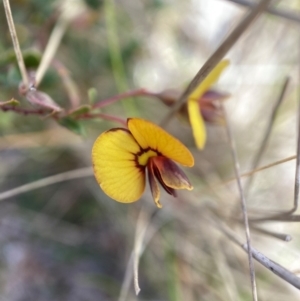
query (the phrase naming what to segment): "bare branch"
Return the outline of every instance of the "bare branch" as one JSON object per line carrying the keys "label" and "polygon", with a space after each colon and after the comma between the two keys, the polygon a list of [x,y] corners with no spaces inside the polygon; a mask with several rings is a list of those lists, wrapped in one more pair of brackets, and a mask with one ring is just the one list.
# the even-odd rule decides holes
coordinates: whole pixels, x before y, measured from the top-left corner
{"label": "bare branch", "polygon": [[126,98],[141,96],[147,96],[156,97],[156,95],[143,89],[138,89],[136,90],[128,91],[114,96],[110,98],[106,99],[102,101],[97,102],[93,107],[93,109],[100,108],[110,105],[120,100],[122,100]]}
{"label": "bare branch", "polygon": [[150,222],[149,216],[142,210],[141,209],[139,216],[136,227],[135,240],[133,254],[133,272],[134,278],[133,276],[134,282],[135,294],[138,295],[140,291],[141,290],[139,286],[138,275],[138,270],[140,257],[142,252],[143,240],[144,240],[147,228]]}
{"label": "bare branch", "polygon": [[20,71],[22,78],[23,83],[25,86],[27,91],[29,85],[29,81],[22,53],[20,47],[15,27],[11,11],[10,4],[9,0],[3,0],[4,7],[8,25],[9,27],[10,33],[12,40],[15,53]]}
{"label": "bare branch", "polygon": [[262,234],[275,238],[279,239],[283,241],[288,242],[292,240],[292,237],[288,234],[280,233],[267,230],[260,228],[256,226],[255,227],[251,225],[251,229],[255,230],[256,231],[261,233]]}
{"label": "bare branch", "polygon": [[[297,288],[300,289],[300,278],[288,270],[277,263],[269,259],[269,258],[252,247],[251,248],[251,256],[260,263],[276,275]],[[211,220],[211,223],[224,234],[233,242],[241,247],[247,252],[248,252],[249,248],[247,244],[243,244],[239,238],[234,234],[228,228],[221,224],[221,222],[216,223],[216,222]]]}
{"label": "bare branch", "polygon": [[[252,168],[254,171],[257,167],[265,150],[267,146],[272,129],[277,115],[278,110],[286,94],[287,89],[290,79],[291,78],[287,77],[280,92],[280,94],[276,102],[274,107],[268,124],[264,135],[259,149],[253,160],[252,164]],[[245,185],[245,191],[248,191],[251,185],[253,178],[251,175]]]}
{"label": "bare branch", "polygon": [[[300,278],[285,268],[275,262],[271,260],[263,254],[258,251],[252,247],[251,248],[251,252],[254,259],[255,259],[264,266],[275,274],[295,287],[299,289],[300,289]],[[242,247],[245,250],[249,249],[246,244],[243,244]]]}
{"label": "bare branch", "polygon": [[[289,157],[288,157],[271,163],[255,169],[241,174],[241,178],[243,177],[247,177],[253,175],[253,174],[258,172],[275,166],[284,163],[288,162],[292,160],[296,159],[296,155],[294,155]],[[235,180],[235,178],[231,178],[223,183],[223,184],[227,184]]]}
{"label": "bare branch", "polygon": [[243,217],[247,243],[248,247],[248,257],[250,273],[251,282],[252,290],[252,296],[254,301],[258,301],[257,295],[257,291],[255,277],[255,272],[251,254],[251,242],[249,225],[248,218],[247,210],[246,201],[244,193],[241,182],[240,173],[240,168],[238,160],[238,157],[231,128],[229,124],[226,112],[222,104],[220,104],[221,108],[223,112],[226,124],[226,129],[229,142],[234,163],[235,174],[240,196],[242,212],[243,213]]}
{"label": "bare branch", "polygon": [[[140,245],[139,254],[139,258],[140,258],[149,242],[158,230],[169,221],[156,219],[155,222],[156,223],[152,222],[158,212],[160,212],[156,208],[151,214],[151,218],[150,215],[146,217],[148,220],[147,225],[143,224],[147,227],[147,231],[141,233],[139,230],[140,236],[138,239],[141,242],[142,239],[142,244]],[[118,301],[123,301],[127,300],[127,297],[131,281],[134,276],[134,269],[131,268],[137,263],[134,263],[134,259],[137,253],[136,252],[135,248],[134,248],[131,253],[130,259],[129,260],[127,264],[127,266]],[[136,229],[136,235],[138,235],[138,229]],[[137,236],[134,238],[137,239]]]}
{"label": "bare branch", "polygon": [[67,181],[75,179],[89,177],[93,175],[93,171],[92,167],[84,167],[86,168],[82,168],[62,173],[58,174],[38,180],[37,181],[20,186],[4,192],[0,192],[0,201],[1,201],[14,196],[40,188],[61,182]]}
{"label": "bare branch", "polygon": [[39,87],[38,86],[42,80],[44,75],[48,68],[57,50],[63,36],[66,30],[69,21],[62,17],[58,20],[58,21],[53,30],[50,37],[43,55],[42,59],[38,68],[36,72],[35,79],[35,87]]}
{"label": "bare branch", "polygon": [[[270,7],[266,9],[266,12],[270,13],[270,14],[284,18],[290,21],[294,21],[295,22],[300,23],[300,18],[299,14],[294,14],[292,11],[282,10],[277,9],[277,8]],[[243,6],[249,7],[253,7],[252,8],[256,5],[254,1],[244,0],[226,0]]]}
{"label": "bare branch", "polygon": [[298,101],[298,125],[297,132],[298,136],[297,143],[297,154],[296,167],[295,178],[294,197],[294,207],[291,212],[291,213],[295,212],[298,208],[299,198],[299,194],[300,176],[300,98]]}
{"label": "bare branch", "polygon": [[290,215],[290,212],[285,212],[287,213],[282,213],[275,215],[266,217],[258,218],[254,218],[250,219],[250,222],[253,223],[266,222],[270,221],[270,222],[274,221],[285,222],[300,222],[300,215]]}
{"label": "bare branch", "polygon": [[4,112],[8,111],[12,111],[16,113],[18,113],[22,115],[40,115],[42,116],[50,112],[44,109],[28,109],[20,107],[4,105],[5,106],[0,106],[0,110],[4,111]]}
{"label": "bare branch", "polygon": [[174,115],[185,103],[187,98],[191,93],[207,76],[222,59],[233,46],[245,31],[250,25],[266,8],[269,4],[271,0],[262,0],[255,8],[248,13],[225,40],[218,48],[210,57],[202,67],[190,83],[179,99],[172,107],[166,117],[162,121],[160,126],[165,127]]}

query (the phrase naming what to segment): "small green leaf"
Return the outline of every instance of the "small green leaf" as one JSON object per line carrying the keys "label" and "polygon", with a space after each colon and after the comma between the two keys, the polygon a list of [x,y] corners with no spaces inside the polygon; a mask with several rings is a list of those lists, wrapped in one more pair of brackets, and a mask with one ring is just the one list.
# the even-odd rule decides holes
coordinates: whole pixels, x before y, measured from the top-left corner
{"label": "small green leaf", "polygon": [[65,117],[58,121],[60,125],[64,126],[65,127],[71,131],[77,134],[84,136],[86,135],[85,129],[83,125],[79,121],[72,119],[74,118],[69,117]]}
{"label": "small green leaf", "polygon": [[96,103],[98,94],[97,90],[93,87],[88,89],[88,94],[89,102],[92,106],[93,105]]}
{"label": "small green leaf", "polygon": [[17,100],[13,98],[12,99],[7,101],[1,102],[0,101],[0,106],[8,105],[12,106],[16,106],[20,105],[20,102]]}
{"label": "small green leaf", "polygon": [[90,112],[91,108],[91,106],[89,105],[82,105],[70,112],[69,116],[74,117],[76,117]]}
{"label": "small green leaf", "polygon": [[85,2],[88,6],[90,8],[94,10],[96,10],[100,8],[103,4],[103,1],[101,0],[85,0]]}
{"label": "small green leaf", "polygon": [[41,59],[41,53],[35,50],[29,49],[31,50],[24,51],[23,55],[24,59],[25,65],[27,68],[37,68],[39,66]]}
{"label": "small green leaf", "polygon": [[[27,68],[37,68],[41,60],[41,53],[34,49],[30,49],[28,50],[23,52],[23,56],[25,65]],[[16,67],[17,66],[17,62],[15,54],[13,49],[10,49],[2,54],[1,53],[0,60],[0,65],[4,65],[14,63]]]}

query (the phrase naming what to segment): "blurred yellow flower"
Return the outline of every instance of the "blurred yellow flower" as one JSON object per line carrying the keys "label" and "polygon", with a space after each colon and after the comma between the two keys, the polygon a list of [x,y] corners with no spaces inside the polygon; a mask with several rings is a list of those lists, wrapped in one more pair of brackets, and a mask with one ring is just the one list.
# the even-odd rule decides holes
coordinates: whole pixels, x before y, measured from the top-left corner
{"label": "blurred yellow flower", "polygon": [[128,129],[120,128],[114,128],[103,133],[96,139],[92,151],[92,158],[95,176],[97,181],[105,193],[113,199],[119,202],[126,203],[135,202],[140,198],[144,191],[146,183],[146,168],[152,196],[158,208],[162,207],[159,201],[160,193],[158,182],[171,195],[176,196],[175,189],[185,189],[192,190],[193,188],[185,174],[181,170],[173,161],[191,168],[194,164],[194,158],[188,149],[178,140],[166,132],[158,126],[146,120],[137,118],[129,118],[127,122]]}
{"label": "blurred yellow flower", "polygon": [[229,64],[229,60],[223,60],[214,68],[196,89],[189,95],[187,103],[188,108],[188,112],[189,118],[193,133],[196,145],[199,149],[203,149],[206,141],[206,131],[205,124],[203,118],[199,109],[199,101],[202,97],[217,80],[223,71]]}

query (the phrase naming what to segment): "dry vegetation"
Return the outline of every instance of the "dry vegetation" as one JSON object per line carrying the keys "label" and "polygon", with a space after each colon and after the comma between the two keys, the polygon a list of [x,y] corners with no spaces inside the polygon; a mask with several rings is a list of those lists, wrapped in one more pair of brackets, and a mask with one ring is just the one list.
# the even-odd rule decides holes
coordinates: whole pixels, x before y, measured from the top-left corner
{"label": "dry vegetation", "polygon": [[[251,287],[244,221],[241,209],[241,191],[246,202],[253,250],[258,300],[296,300],[300,298],[300,266],[299,211],[297,207],[299,176],[295,179],[299,109],[299,80],[300,5],[298,0],[272,1],[271,14],[264,12],[246,29],[242,27],[240,39],[226,39],[251,10],[247,6],[255,1],[201,0],[188,1],[170,0],[141,1],[111,0],[61,1],[17,0],[10,3],[15,26],[27,73],[20,72],[3,8],[0,12],[0,116],[0,208],[0,300],[18,301],[25,300],[90,300],[186,300],[256,300],[255,291]],[[123,124],[127,117],[142,117],[161,124],[191,149],[196,161],[194,169],[185,170],[194,186],[193,192],[184,191],[175,199],[163,193],[161,199],[162,209],[156,210],[148,188],[141,201],[128,205],[114,202],[101,191],[93,176],[91,166],[91,148],[94,140],[103,131]],[[218,83],[219,89],[232,95],[224,104],[228,121],[221,125],[208,125],[208,143],[202,152],[195,148],[190,126],[154,95],[169,89],[184,91],[199,70],[199,81],[206,74],[203,65],[211,68],[225,55],[232,62]],[[239,192],[235,175],[291,157],[294,158],[240,179],[243,189]],[[27,91],[27,86],[19,85],[26,77],[29,85],[34,83],[38,90]],[[227,41],[228,52],[215,52],[223,41]],[[268,267],[260,265],[256,260],[266,261]],[[234,145],[237,155],[234,162]],[[142,289],[136,297],[138,286]],[[235,170],[238,161],[240,168]]]}

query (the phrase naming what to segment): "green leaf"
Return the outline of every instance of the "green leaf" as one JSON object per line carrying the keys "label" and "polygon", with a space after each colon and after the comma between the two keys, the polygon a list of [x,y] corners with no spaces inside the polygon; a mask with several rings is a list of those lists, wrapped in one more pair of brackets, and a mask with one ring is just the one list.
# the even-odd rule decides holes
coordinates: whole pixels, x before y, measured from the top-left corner
{"label": "green leaf", "polygon": [[8,105],[12,106],[16,106],[20,105],[20,102],[17,100],[13,98],[7,101],[1,102],[0,101],[0,106]]}
{"label": "green leaf", "polygon": [[75,109],[71,112],[70,112],[69,116],[74,117],[76,117],[90,112],[91,108],[91,106],[89,105],[82,105]]}
{"label": "green leaf", "polygon": [[70,117],[64,117],[58,121],[59,124],[65,127],[71,131],[77,134],[84,136],[86,135],[86,132],[84,127],[81,122],[77,121]]}
{"label": "green leaf", "polygon": [[[25,65],[28,68],[33,68],[33,69],[37,68],[41,60],[41,53],[36,50],[32,49],[22,52],[23,56]],[[14,63],[17,68],[17,62],[15,54],[13,49],[10,49],[2,54],[1,53],[0,60],[0,65],[4,65]]]}
{"label": "green leaf", "polygon": [[28,68],[32,68],[36,69],[39,65],[42,57],[41,53],[35,50],[27,50],[29,51],[25,51],[23,54],[25,65]]}
{"label": "green leaf", "polygon": [[93,87],[88,89],[88,94],[89,102],[92,106],[93,105],[96,103],[98,94],[97,90]]}

